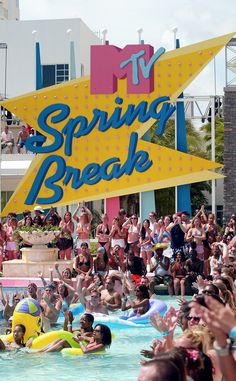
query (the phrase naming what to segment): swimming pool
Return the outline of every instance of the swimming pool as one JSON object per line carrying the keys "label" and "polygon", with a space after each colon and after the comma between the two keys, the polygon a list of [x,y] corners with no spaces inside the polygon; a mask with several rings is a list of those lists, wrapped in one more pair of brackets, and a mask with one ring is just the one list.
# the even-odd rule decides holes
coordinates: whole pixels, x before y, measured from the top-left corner
{"label": "swimming pool", "polygon": [[[150,327],[149,328],[115,329],[115,339],[107,353],[103,355],[64,356],[59,353],[39,354],[27,354],[20,351],[16,353],[10,352],[0,352],[0,378],[5,381],[27,380],[44,381],[52,380],[59,381],[66,380],[70,381],[74,380],[89,381],[104,381],[108,380],[119,381],[123,380],[130,381],[136,381],[141,360],[140,351],[145,348],[148,349],[153,339],[158,337],[158,333],[154,328]],[[177,306],[176,299],[165,296],[159,297],[169,305]]]}

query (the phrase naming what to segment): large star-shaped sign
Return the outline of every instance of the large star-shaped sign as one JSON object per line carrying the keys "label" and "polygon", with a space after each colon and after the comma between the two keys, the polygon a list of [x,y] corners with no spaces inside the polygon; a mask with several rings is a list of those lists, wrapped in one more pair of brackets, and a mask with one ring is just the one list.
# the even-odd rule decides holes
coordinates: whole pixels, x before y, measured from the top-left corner
{"label": "large star-shaped sign", "polygon": [[[149,94],[127,94],[127,79],[118,79],[118,87],[116,92],[112,94],[90,94],[90,77],[85,77],[30,93],[23,96],[2,102],[2,106],[9,110],[31,126],[45,137],[44,148],[48,147],[48,153],[37,154],[30,167],[3,211],[2,216],[12,211],[21,212],[26,208],[31,210],[37,203],[47,207],[76,203],[80,200],[88,201],[98,199],[213,179],[222,177],[216,173],[208,171],[221,166],[216,163],[189,155],[138,139],[152,126],[155,120],[150,117],[145,123],[140,123],[136,117],[130,125],[125,124],[111,128],[99,128],[99,123],[91,126],[95,109],[106,112],[108,120],[113,114],[116,107],[120,107],[122,116],[131,104],[135,107],[143,101],[147,102],[147,108],[152,106],[156,99],[162,97],[169,97],[172,103],[228,41],[232,38],[233,34],[230,34],[165,53],[157,61],[154,66],[154,90]],[[86,119],[90,125],[89,133],[83,124]],[[54,146],[54,152],[49,148]]]}

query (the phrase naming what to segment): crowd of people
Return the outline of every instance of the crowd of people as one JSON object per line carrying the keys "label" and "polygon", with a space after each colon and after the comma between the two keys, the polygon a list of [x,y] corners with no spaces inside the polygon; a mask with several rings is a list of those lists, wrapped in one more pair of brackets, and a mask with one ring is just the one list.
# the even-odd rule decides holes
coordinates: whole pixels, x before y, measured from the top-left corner
{"label": "crowd of people", "polygon": [[98,274],[105,279],[108,274],[115,273],[116,278],[121,278],[127,271],[131,272],[133,281],[139,284],[142,277],[149,273],[151,294],[157,292],[160,285],[164,284],[167,288],[170,295],[192,295],[195,291],[194,284],[200,277],[207,280],[212,280],[220,275],[221,268],[235,261],[236,253],[236,215],[232,215],[226,227],[222,228],[215,222],[215,217],[211,212],[207,217],[203,205],[196,213],[191,220],[187,212],[180,212],[159,218],[156,212],[150,212],[147,218],[141,223],[137,215],[127,216],[125,210],[122,208],[110,224],[107,214],[103,214],[96,228],[96,253],[91,253],[91,233],[93,216],[91,212],[83,203],[79,203],[73,214],[68,211],[61,217],[52,206],[46,215],[40,206],[34,207],[34,217],[29,210],[24,211],[22,220],[18,221],[14,213],[10,213],[4,223],[0,223],[0,269],[3,260],[19,259],[21,255],[20,247],[30,247],[29,243],[22,240],[14,232],[23,227],[28,227],[59,226],[60,234],[54,244],[59,250],[59,260],[74,260],[73,275],[84,274],[87,284],[92,283],[93,273]]}
{"label": "crowd of people", "polygon": [[[11,330],[11,318],[17,303],[24,297],[36,298],[40,303],[43,318],[42,328],[43,332],[49,331],[62,312],[65,316],[64,329],[70,332],[78,331],[74,326],[73,314],[68,310],[71,304],[77,302],[84,306],[85,313],[80,320],[80,332],[74,336],[74,341],[82,342],[82,350],[86,353],[102,350],[111,344],[111,333],[106,325],[99,324],[93,328],[93,313],[101,313],[107,315],[117,311],[127,311],[131,309],[137,315],[144,315],[150,309],[150,299],[156,298],[161,284],[166,286],[170,295],[181,295],[179,309],[171,307],[163,317],[158,314],[151,317],[152,324],[159,333],[160,339],[155,339],[150,348],[142,350],[141,355],[152,360],[142,362],[139,377],[139,381],[175,381],[198,380],[231,381],[235,378],[234,341],[236,337],[236,291],[236,217],[233,213],[226,227],[222,228],[216,224],[213,213],[207,216],[203,206],[196,212],[191,220],[187,212],[177,213],[171,216],[158,217],[156,212],[151,212],[141,224],[137,215],[126,216],[125,210],[121,209],[110,225],[107,214],[102,215],[101,221],[96,228],[96,253],[91,254],[91,225],[93,217],[91,211],[81,202],[72,215],[68,212],[61,218],[53,207],[46,215],[40,206],[36,206],[32,217],[30,211],[25,211],[24,218],[19,222],[13,214],[8,215],[7,220],[0,228],[1,253],[5,255],[5,259],[20,258],[14,246],[14,230],[19,226],[42,226],[47,225],[58,226],[62,229],[57,242],[60,261],[73,258],[74,262],[73,270],[66,268],[60,273],[58,261],[50,270],[50,280],[46,282],[42,273],[38,273],[43,288],[38,288],[35,283],[30,283],[25,293],[16,293],[10,298],[0,285],[0,298],[4,307],[3,316],[8,323],[7,329]],[[41,352],[58,351],[71,345],[65,340],[59,339],[41,350]],[[14,346],[21,346],[20,341],[25,330],[21,327],[16,327]],[[181,327],[182,333],[176,336],[175,332],[177,326]],[[186,295],[194,295],[190,301],[185,299]],[[0,343],[2,349],[6,348],[6,343]],[[56,272],[57,278],[52,277]]]}

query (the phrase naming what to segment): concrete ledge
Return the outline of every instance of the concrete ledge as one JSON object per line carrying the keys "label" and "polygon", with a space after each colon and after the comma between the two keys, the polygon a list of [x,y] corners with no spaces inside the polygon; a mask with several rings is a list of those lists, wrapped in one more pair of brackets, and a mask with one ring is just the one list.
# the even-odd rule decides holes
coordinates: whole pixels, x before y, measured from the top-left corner
{"label": "concrete ledge", "polygon": [[[64,270],[67,267],[73,270],[73,260],[56,261],[34,262],[33,261],[25,262],[21,260],[13,260],[9,261],[5,261],[2,263],[3,267],[3,273],[4,277],[19,278],[31,277],[37,278],[38,272],[42,272],[45,277],[50,277],[49,268],[54,268],[56,263],[58,263],[60,272]],[[54,269],[54,276],[58,276]]]}

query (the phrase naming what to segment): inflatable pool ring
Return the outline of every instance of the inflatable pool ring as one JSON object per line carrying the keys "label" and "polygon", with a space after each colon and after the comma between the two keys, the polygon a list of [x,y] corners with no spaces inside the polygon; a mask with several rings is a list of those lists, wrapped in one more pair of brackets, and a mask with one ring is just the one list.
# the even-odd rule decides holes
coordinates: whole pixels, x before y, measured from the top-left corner
{"label": "inflatable pool ring", "polygon": [[80,344],[73,339],[76,333],[72,333],[67,331],[61,330],[57,330],[59,331],[52,331],[44,334],[34,339],[32,343],[31,349],[41,349],[58,339],[62,339],[67,341],[73,348],[80,348]]}
{"label": "inflatable pool ring", "polygon": [[[84,355],[84,353],[81,348],[65,348],[61,350],[61,353],[64,355]],[[104,350],[101,351],[89,353],[95,355],[100,354],[104,354],[107,352]]]}
{"label": "inflatable pool ring", "polygon": [[[66,348],[62,349],[61,353],[65,354],[74,355],[83,355],[84,353],[80,347],[80,343],[76,342],[73,338],[75,334],[67,331],[61,330],[57,331],[52,331],[44,334],[34,339],[32,343],[31,349],[41,349],[48,345],[56,340],[61,339],[66,340],[71,346],[71,348]],[[102,354],[106,353],[106,352],[103,348],[103,350],[95,352],[92,352],[92,354]],[[112,333],[112,340],[114,340],[114,336]]]}
{"label": "inflatable pool ring", "polygon": [[[25,298],[19,302],[16,306],[13,314],[12,325],[12,333],[14,330],[15,326],[21,324],[25,326],[26,330],[24,337],[24,342],[25,344],[28,340],[30,338],[39,336],[41,333],[41,328],[42,320],[40,304],[37,300],[30,298]],[[13,333],[9,334],[0,336],[1,339],[11,342],[13,341]]]}
{"label": "inflatable pool ring", "polygon": [[[80,303],[74,303],[70,305],[69,310],[70,311],[72,312],[74,317],[75,317],[85,312],[85,310],[84,306]],[[57,321],[58,323],[62,323],[64,320],[64,311],[60,311],[59,317]]]}
{"label": "inflatable pool ring", "polygon": [[149,304],[150,302],[150,307],[148,311],[145,314],[141,315],[137,315],[132,311],[127,315],[129,316],[122,316],[119,318],[130,322],[141,324],[145,324],[149,322],[150,322],[150,317],[158,313],[161,315],[159,316],[163,316],[167,310],[167,304],[162,301],[154,299],[150,299]]}

